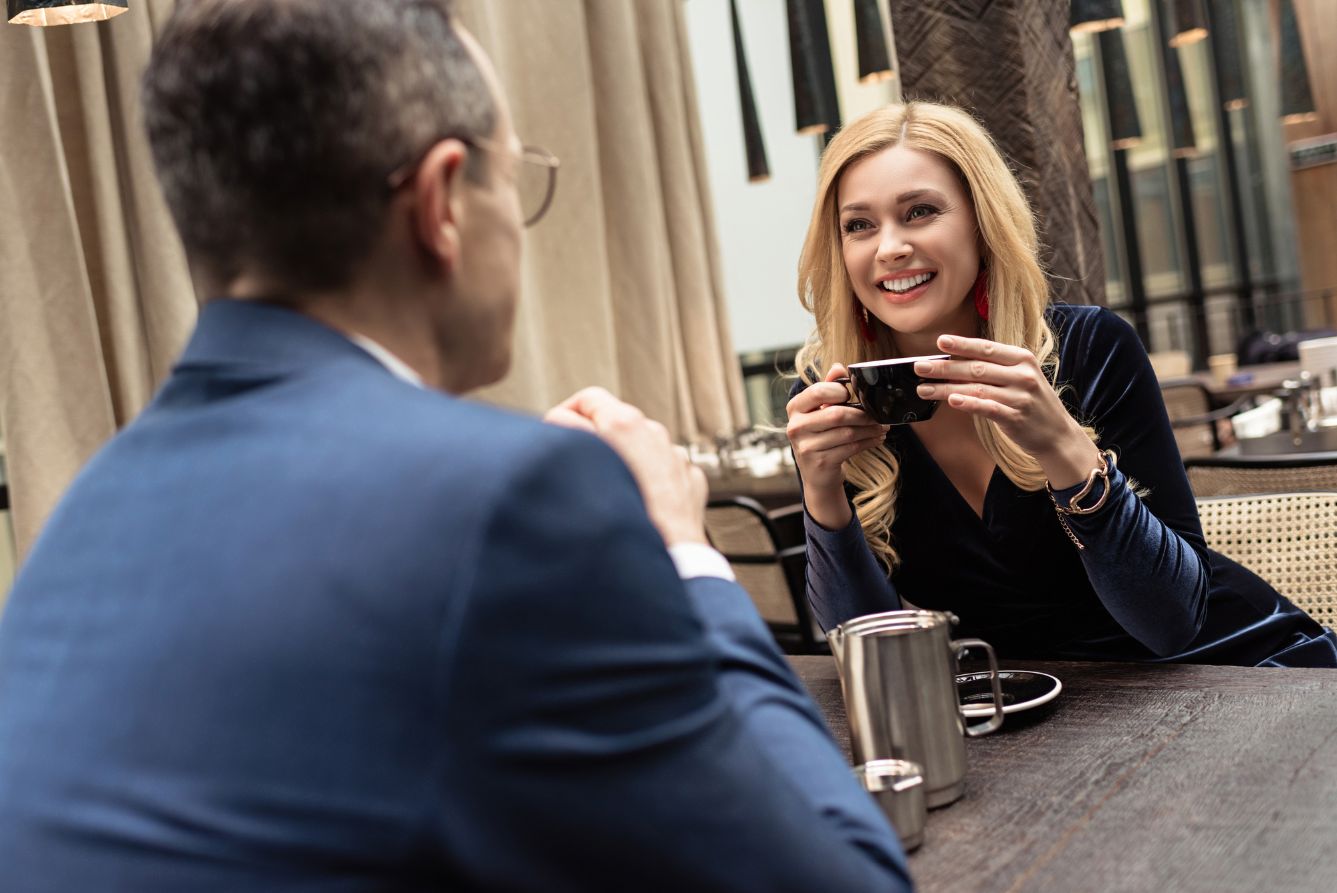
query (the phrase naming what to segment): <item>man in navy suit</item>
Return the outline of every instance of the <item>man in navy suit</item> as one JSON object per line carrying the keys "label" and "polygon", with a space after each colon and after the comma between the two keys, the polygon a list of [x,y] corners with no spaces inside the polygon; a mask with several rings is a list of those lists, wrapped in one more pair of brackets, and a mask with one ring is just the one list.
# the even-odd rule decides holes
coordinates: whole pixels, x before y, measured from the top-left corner
{"label": "man in navy suit", "polygon": [[53,515],[15,584],[0,629],[0,879],[4,891],[695,890],[907,890],[906,860],[889,826],[857,783],[749,601],[702,535],[704,483],[655,424],[602,390],[580,392],[541,422],[457,398],[507,371],[523,224],[551,195],[518,192],[523,164],[547,170],[549,158],[522,152],[486,57],[439,0],[183,0],[162,34],[145,77],[144,111],[159,175],[197,277],[214,293],[180,362],[151,405],[88,464]]}

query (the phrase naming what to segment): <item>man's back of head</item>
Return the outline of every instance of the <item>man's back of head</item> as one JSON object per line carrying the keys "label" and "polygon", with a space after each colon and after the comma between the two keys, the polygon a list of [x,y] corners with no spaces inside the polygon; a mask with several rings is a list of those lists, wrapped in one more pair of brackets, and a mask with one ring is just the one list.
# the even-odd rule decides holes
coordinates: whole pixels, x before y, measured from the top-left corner
{"label": "man's back of head", "polygon": [[183,0],[159,39],[144,78],[142,97],[149,139],[164,193],[194,268],[212,288],[221,288],[246,271],[295,290],[335,289],[345,284],[384,226],[390,199],[387,177],[441,137],[487,138],[496,124],[497,103],[453,23],[449,0]]}

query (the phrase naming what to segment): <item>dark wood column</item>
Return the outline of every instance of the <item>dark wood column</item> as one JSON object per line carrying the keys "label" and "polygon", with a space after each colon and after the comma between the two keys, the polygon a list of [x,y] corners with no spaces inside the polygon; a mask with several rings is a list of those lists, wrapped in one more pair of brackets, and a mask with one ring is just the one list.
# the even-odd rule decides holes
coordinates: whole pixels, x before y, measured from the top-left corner
{"label": "dark wood column", "polygon": [[985,124],[1011,162],[1036,210],[1047,269],[1053,274],[1052,288],[1055,298],[1071,302],[1104,304],[1104,264],[1095,206],[1087,168],[1072,46],[1068,33],[1068,4],[1054,0],[890,0],[904,98],[952,103],[968,109]]}

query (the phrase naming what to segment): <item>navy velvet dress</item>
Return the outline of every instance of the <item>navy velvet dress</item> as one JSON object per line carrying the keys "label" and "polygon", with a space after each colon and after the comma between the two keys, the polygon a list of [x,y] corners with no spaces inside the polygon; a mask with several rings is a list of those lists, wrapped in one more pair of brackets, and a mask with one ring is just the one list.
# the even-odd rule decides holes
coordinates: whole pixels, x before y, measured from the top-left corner
{"label": "navy velvet dress", "polygon": [[[981,518],[972,509],[921,444],[912,425],[891,428],[886,442],[902,463],[892,536],[902,562],[889,579],[865,543],[857,518],[843,530],[829,531],[808,517],[808,598],[821,625],[828,629],[850,617],[903,607],[898,593],[919,608],[953,611],[960,619],[956,634],[984,638],[1002,655],[1054,659],[1153,661],[1286,666],[1337,666],[1337,638],[1251,572],[1206,547],[1196,509],[1154,374],[1136,333],[1120,317],[1102,308],[1055,304],[1049,314],[1059,339],[1061,398],[1075,418],[1097,430],[1100,445],[1118,456],[1110,498],[1098,513],[1068,519],[1086,549],[1080,552],[1064,533],[1046,491],[1024,492],[996,468],[987,490]],[[1129,476],[1148,492],[1141,498],[1126,484]],[[1080,487],[1055,494],[1065,503]]]}

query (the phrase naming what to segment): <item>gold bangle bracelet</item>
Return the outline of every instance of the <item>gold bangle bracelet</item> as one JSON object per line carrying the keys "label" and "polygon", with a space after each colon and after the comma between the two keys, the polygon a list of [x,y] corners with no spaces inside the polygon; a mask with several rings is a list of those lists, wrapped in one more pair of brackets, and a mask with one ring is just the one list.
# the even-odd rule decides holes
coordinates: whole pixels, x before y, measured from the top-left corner
{"label": "gold bangle bracelet", "polygon": [[[1067,506],[1060,505],[1050,484],[1046,481],[1046,488],[1061,525],[1069,538],[1080,551],[1086,548],[1072,530],[1066,517],[1070,515],[1084,516],[1092,514],[1100,510],[1106,503],[1110,495],[1111,489],[1109,474],[1116,466],[1114,453],[1110,450],[1104,450],[1100,454],[1102,464],[1090,472],[1082,488],[1069,501]],[[1097,479],[1104,485],[1101,495],[1092,506],[1082,507],[1079,502],[1088,496],[1095,487]]]}

